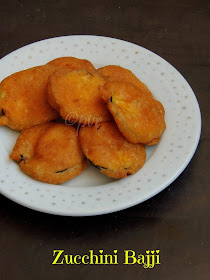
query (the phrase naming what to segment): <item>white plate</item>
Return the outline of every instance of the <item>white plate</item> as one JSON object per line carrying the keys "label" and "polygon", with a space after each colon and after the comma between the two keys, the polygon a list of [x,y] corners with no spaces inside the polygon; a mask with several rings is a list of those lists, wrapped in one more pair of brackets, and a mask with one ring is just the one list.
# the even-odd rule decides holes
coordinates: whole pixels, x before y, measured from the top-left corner
{"label": "white plate", "polygon": [[17,139],[18,133],[6,127],[0,127],[0,191],[3,195],[16,202],[29,208],[48,213],[61,215],[78,216],[84,216],[104,214],[124,209],[140,203],[152,197],[164,189],[178,177],[192,158],[198,144],[201,128],[201,119],[199,107],[195,95],[187,82],[177,70],[162,58],[146,49],[131,43],[116,39],[97,36],[67,36],[44,40],[28,45],[13,52],[0,60],[0,81],[7,76],[17,71],[46,63],[55,58],[65,56],[73,56],[88,59],[97,67],[113,64],[122,66],[130,70],[147,85],[157,99],[163,103],[166,113],[165,119],[167,127],[159,144],[152,147],[147,147],[147,159],[145,165],[136,174],[120,180],[115,181],[105,176],[91,166],[79,176],[59,186],[46,184],[33,180],[22,172],[17,164],[10,160],[9,156]]}

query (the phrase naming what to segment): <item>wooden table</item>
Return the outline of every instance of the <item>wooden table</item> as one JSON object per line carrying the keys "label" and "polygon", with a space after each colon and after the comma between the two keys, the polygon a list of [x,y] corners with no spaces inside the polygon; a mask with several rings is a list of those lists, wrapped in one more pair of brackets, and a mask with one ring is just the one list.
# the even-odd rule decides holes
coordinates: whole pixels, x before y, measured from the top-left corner
{"label": "wooden table", "polygon": [[[164,58],[180,71],[193,88],[201,108],[202,118],[202,133],[199,145],[195,155],[186,169],[169,187],[151,199],[139,205],[117,213],[95,217],[77,218],[56,216],[39,213],[25,208],[0,195],[0,280],[47,279],[173,279],[186,279],[205,280],[210,279],[209,228],[209,199],[210,195],[209,180],[209,137],[210,133],[209,126],[209,85],[210,41],[209,37],[210,27],[208,1],[168,0],[157,1],[153,0],[143,1],[132,0],[128,1],[113,1],[79,0],[75,1],[61,0],[32,1],[20,0],[16,1],[0,0],[0,58],[14,50],[32,42],[55,36],[78,34],[87,34],[100,35],[117,38],[129,41],[149,49]],[[53,259],[53,251],[57,249],[63,249],[68,254],[85,254],[90,250],[97,251],[101,249],[112,254],[114,249],[118,249],[119,265],[52,265]],[[156,266],[152,269],[147,269],[140,265],[124,265],[122,261],[124,250],[129,249],[139,254],[151,248],[159,249],[161,264]]]}

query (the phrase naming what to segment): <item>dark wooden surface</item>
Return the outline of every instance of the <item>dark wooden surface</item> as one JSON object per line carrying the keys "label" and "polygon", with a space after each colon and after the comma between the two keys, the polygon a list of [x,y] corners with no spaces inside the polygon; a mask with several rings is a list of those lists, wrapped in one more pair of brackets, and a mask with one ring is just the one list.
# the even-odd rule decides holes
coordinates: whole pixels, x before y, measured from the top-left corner
{"label": "dark wooden surface", "polygon": [[[74,1],[66,0],[39,0],[35,1],[29,0],[0,0],[0,58],[18,48],[38,40],[56,36],[78,34],[88,34],[109,36],[129,41],[145,47],[163,57],[180,71],[193,88],[200,105],[202,116],[202,133],[200,143],[193,159],[179,178],[166,189],[151,199],[139,205],[117,213],[96,217],[77,218],[53,216],[36,212],[25,208],[0,195],[0,280],[39,279],[169,279],[191,279],[205,280],[210,279],[210,255],[209,239],[210,235],[209,204],[210,193],[209,182],[209,140],[210,132],[209,128],[210,74],[209,68],[210,58],[209,52],[210,46],[209,42],[210,26],[208,1],[188,0],[139,1],[135,0],[120,1],[110,0],[103,1],[81,0]],[[67,253],[84,254],[90,249],[98,250],[103,249],[107,252],[112,252],[114,248],[121,252],[126,249],[132,249],[138,253],[155,248],[161,249],[161,265],[149,270],[139,265],[74,265],[52,266],[52,251],[56,249],[64,249]]]}

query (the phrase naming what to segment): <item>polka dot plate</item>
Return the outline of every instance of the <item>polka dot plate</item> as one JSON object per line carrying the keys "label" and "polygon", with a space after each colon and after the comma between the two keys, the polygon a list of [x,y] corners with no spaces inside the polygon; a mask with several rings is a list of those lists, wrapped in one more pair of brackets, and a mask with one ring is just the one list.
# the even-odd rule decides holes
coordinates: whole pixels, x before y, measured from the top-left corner
{"label": "polka dot plate", "polygon": [[165,117],[167,128],[162,137],[160,143],[155,146],[146,148],[147,156],[145,165],[135,174],[119,180],[113,180],[100,173],[95,167],[90,166],[79,176],[61,185],[50,185],[33,180],[22,172],[17,164],[10,160],[9,157],[19,133],[5,127],[0,127],[0,190],[1,194],[22,205],[35,210],[53,214],[71,216],[85,216],[98,215],[118,211],[138,204],[152,197],[170,185],[180,174],[185,168],[191,159],[197,147],[200,136],[201,126],[201,117],[198,103],[192,89],[180,73],[164,59],[146,49],[134,44],[117,39],[98,36],[79,36],[75,35],[48,39],[25,46],[11,53],[0,60],[0,80],[13,73],[31,67],[44,64],[53,59],[64,56],[72,56],[90,60],[96,68],[108,65],[119,65],[130,70],[147,85],[157,100],[161,101],[164,106],[166,113]]}

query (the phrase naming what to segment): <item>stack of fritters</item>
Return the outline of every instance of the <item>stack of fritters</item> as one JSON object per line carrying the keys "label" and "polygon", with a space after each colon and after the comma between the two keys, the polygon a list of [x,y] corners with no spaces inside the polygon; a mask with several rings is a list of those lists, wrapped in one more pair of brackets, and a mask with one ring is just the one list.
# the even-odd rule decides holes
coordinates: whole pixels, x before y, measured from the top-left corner
{"label": "stack of fritters", "polygon": [[[164,119],[165,112],[161,103],[154,99],[152,94],[146,85],[141,82],[132,72],[119,66],[107,66],[96,70],[90,61],[69,57],[63,57],[51,61],[45,65],[39,66],[16,73],[3,80],[0,85],[0,125],[6,125],[13,129],[22,131],[17,141],[10,158],[18,162],[22,170],[31,177],[40,181],[55,184],[62,183],[80,174],[87,167],[87,160],[105,175],[114,178],[123,178],[136,172],[144,165],[146,157],[145,145],[153,145],[159,142],[161,136],[166,127]],[[72,125],[77,123],[77,129]]]}

